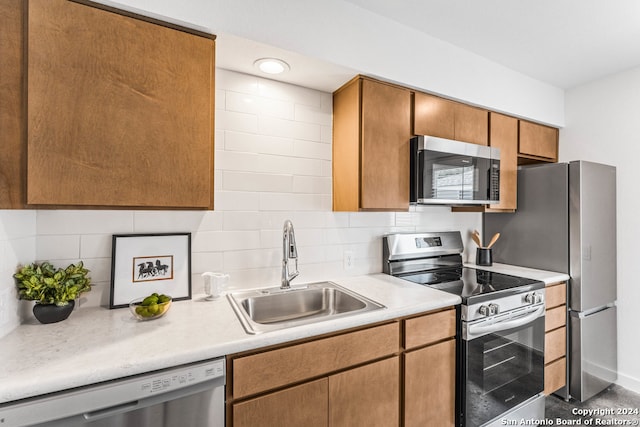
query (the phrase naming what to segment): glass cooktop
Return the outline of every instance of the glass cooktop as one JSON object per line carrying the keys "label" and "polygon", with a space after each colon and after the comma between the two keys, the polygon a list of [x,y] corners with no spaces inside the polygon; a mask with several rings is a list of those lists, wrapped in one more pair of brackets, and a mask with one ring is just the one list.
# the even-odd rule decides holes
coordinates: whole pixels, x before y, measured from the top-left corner
{"label": "glass cooktop", "polygon": [[400,278],[461,296],[464,305],[498,298],[507,295],[543,288],[545,283],[537,280],[488,271],[465,267],[456,267],[402,276]]}

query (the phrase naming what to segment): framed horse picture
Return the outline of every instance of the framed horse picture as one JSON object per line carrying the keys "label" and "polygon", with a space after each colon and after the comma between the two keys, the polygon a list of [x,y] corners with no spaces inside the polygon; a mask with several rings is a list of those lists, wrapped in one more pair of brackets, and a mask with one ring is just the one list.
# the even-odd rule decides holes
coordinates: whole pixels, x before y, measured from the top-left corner
{"label": "framed horse picture", "polygon": [[170,295],[174,301],[179,300],[191,299],[191,233],[162,233],[160,234],[121,234],[112,236],[112,254],[110,308],[116,308],[127,307],[132,300],[150,295],[154,293]]}

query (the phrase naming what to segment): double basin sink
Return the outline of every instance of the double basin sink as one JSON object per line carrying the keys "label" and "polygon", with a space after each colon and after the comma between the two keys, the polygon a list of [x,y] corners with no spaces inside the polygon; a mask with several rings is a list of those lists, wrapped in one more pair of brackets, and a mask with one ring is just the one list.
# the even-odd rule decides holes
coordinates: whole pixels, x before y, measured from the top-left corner
{"label": "double basin sink", "polygon": [[236,313],[247,333],[254,334],[335,319],[384,308],[384,306],[363,296],[342,287],[332,282],[317,282],[304,285],[294,286],[288,289],[282,289],[278,287],[235,292],[227,295],[228,300]]}

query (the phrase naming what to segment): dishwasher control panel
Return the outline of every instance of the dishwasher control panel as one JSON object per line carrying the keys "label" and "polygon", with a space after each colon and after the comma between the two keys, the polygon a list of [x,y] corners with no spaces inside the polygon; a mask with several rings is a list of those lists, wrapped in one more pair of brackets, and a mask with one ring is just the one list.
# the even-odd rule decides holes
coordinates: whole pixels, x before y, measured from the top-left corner
{"label": "dishwasher control panel", "polygon": [[196,384],[216,378],[223,377],[225,373],[224,359],[220,359],[213,361],[189,366],[182,368],[174,368],[164,373],[160,373],[155,376],[141,378],[138,382],[140,391],[144,394],[150,394],[168,391],[178,389]]}

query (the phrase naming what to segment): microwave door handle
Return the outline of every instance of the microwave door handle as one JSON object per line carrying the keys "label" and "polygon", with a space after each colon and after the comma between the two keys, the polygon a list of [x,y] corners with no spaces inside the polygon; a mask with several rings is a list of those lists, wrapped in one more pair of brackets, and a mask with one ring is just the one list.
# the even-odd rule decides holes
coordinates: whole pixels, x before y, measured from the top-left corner
{"label": "microwave door handle", "polygon": [[510,320],[493,323],[489,325],[468,325],[467,330],[467,340],[488,334],[503,331],[524,325],[534,320],[544,314],[545,306],[541,305],[536,309],[514,319]]}

